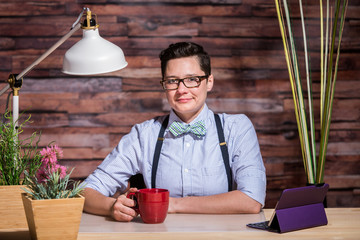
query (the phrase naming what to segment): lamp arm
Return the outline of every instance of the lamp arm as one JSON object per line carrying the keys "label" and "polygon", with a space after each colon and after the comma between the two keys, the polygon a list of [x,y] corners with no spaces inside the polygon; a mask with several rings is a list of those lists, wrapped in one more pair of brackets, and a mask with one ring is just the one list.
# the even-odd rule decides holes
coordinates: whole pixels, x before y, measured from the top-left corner
{"label": "lamp arm", "polygon": [[7,85],[1,90],[0,91],[0,96],[7,91],[10,87],[11,86]]}
{"label": "lamp arm", "polygon": [[[76,32],[81,26],[81,25],[80,21],[82,16],[85,11],[90,11],[90,9],[85,7],[84,7],[82,11],[79,15],[76,21],[73,23],[71,28],[69,32],[60,39],[49,49],[44,53],[36,60],[29,66],[20,73],[21,74],[16,75],[15,79],[12,79],[12,81],[17,80],[19,80],[29,72],[37,65],[41,62],[49,55]],[[0,90],[0,96],[6,92],[10,87],[12,87],[13,83],[10,83],[10,79],[8,80],[9,84],[4,87],[4,88]]]}
{"label": "lamp arm", "polygon": [[[81,27],[81,23],[77,23],[70,31],[59,40],[49,49],[44,53],[36,60],[29,66],[19,74],[17,75],[10,74],[8,81],[9,84],[4,88],[0,91],[0,96],[4,93],[11,87],[13,90],[13,119],[14,125],[16,128],[18,124],[17,122],[19,115],[19,91],[22,84],[22,77],[24,76],[49,55],[63,43],[69,38]],[[18,85],[20,86],[15,86]]]}
{"label": "lamp arm", "polygon": [[49,49],[44,53],[35,61],[28,67],[19,74],[16,77],[17,80],[21,79],[24,76],[49,55],[55,50],[63,43],[75,33],[81,26],[81,25],[80,21],[82,16],[85,11],[89,11],[89,9],[85,7],[84,7],[82,11],[79,15],[77,19],[73,24],[69,32],[60,39]]}
{"label": "lamp arm", "polygon": [[16,130],[18,125],[17,121],[19,116],[19,91],[21,87],[22,83],[22,77],[26,75],[29,72],[55,50],[78,30],[80,29],[81,25],[80,21],[82,16],[85,11],[90,11],[89,9],[84,7],[82,11],[77,19],[73,24],[69,32],[60,39],[51,47],[29,66],[25,69],[19,74],[18,75],[10,74],[8,81],[9,84],[0,91],[0,96],[4,93],[10,88],[14,89],[13,90],[13,120],[15,128]]}
{"label": "lamp arm", "polygon": [[44,53],[36,60],[29,66],[19,74],[16,77],[17,80],[21,79],[24,76],[30,71],[37,65],[41,62],[49,55],[55,50],[69,38],[79,29],[80,29],[81,25],[80,23],[77,23],[69,32],[60,39],[50,48]]}

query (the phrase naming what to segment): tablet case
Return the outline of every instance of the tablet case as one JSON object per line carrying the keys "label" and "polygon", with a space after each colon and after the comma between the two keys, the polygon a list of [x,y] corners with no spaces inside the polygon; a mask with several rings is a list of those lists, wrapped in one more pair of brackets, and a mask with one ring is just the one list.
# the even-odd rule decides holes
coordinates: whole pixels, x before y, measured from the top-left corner
{"label": "tablet case", "polygon": [[[288,189],[284,190],[276,206],[269,224],[266,230],[275,231],[281,233],[324,225],[328,224],[323,202],[329,187],[328,183],[327,184],[315,185],[304,187]],[[249,227],[261,228],[251,224],[248,224]]]}

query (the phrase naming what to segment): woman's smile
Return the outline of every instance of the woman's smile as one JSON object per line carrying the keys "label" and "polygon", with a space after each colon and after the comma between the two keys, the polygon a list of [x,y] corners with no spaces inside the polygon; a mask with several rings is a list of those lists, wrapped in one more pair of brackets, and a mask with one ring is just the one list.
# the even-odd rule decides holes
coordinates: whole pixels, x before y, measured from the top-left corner
{"label": "woman's smile", "polygon": [[177,102],[182,103],[186,103],[192,100],[193,99],[189,97],[185,98],[183,97],[178,99],[177,98]]}
{"label": "woman's smile", "polygon": [[[213,78],[211,74],[206,81],[202,81],[199,86],[190,88],[186,87],[184,83],[180,81],[178,88],[175,90],[170,90],[166,91],[166,95],[169,103],[172,108],[179,117],[181,119],[185,122],[191,122],[201,111],[204,106],[207,95],[207,92],[211,90],[213,85]],[[180,79],[191,76],[202,76],[206,74],[201,70],[198,59],[195,55],[191,57],[187,57],[174,59],[168,61],[165,74],[165,77],[170,78],[170,77]]]}

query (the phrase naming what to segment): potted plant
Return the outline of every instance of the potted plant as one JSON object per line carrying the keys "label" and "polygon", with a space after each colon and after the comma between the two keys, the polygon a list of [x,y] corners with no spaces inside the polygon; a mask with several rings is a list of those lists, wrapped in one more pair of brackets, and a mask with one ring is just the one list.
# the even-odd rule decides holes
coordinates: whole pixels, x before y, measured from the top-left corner
{"label": "potted plant", "polygon": [[[307,37],[306,30],[307,25],[304,19],[302,0],[298,1],[301,26],[303,41],[303,55],[305,68],[298,61],[300,53],[297,48],[295,43],[296,39],[293,32],[293,26],[290,9],[287,0],[275,0],[276,8],[284,47],[284,51],[293,95],[295,111],[301,147],[304,166],[308,184],[320,184],[324,182],[324,171],[332,111],[340,52],[340,47],[344,25],[347,6],[347,0],[334,0],[334,11],[333,18],[330,19],[330,11],[329,0],[326,1],[326,14],[324,14],[323,7],[323,0],[319,1],[320,41],[320,80],[320,94],[319,103],[320,109],[314,109],[313,98],[314,94],[312,84],[311,73],[317,70],[311,71],[310,60],[308,49],[309,41]],[[314,112],[319,112],[319,132],[320,137],[317,142],[316,135]],[[320,143],[319,144],[317,153],[316,142]],[[306,86],[307,91],[303,91],[303,86]],[[324,29],[324,19],[327,23]],[[302,80],[301,75],[307,77]],[[307,112],[306,109],[306,100],[307,102]],[[332,19],[332,24],[329,23]]]}
{"label": "potted plant", "polygon": [[35,131],[29,138],[21,139],[20,135],[23,131],[23,128],[30,123],[30,116],[26,119],[15,128],[11,113],[7,111],[2,117],[3,121],[0,127],[0,213],[0,229],[15,228],[27,228],[27,224],[21,197],[22,190],[21,186],[26,183],[24,180],[24,171],[27,170],[29,174],[35,174],[41,163],[41,157],[38,150],[38,144],[40,140],[40,136]]}
{"label": "potted plant", "polygon": [[78,232],[84,203],[84,198],[80,195],[84,187],[79,181],[73,181],[69,179],[73,169],[67,174],[67,168],[58,163],[58,158],[62,157],[62,149],[55,145],[44,148],[40,153],[42,157],[41,161],[42,163],[36,174],[32,176],[25,170],[25,178],[27,182],[27,188],[23,188],[26,193],[22,193],[22,198],[31,237],[31,239],[77,239]]}

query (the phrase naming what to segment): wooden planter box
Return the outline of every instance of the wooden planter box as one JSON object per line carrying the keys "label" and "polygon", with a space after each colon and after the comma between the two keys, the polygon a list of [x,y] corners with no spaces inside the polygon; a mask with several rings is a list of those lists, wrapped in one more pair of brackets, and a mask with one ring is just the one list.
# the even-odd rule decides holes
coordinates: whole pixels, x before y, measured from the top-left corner
{"label": "wooden planter box", "polygon": [[84,198],[82,197],[77,198],[57,199],[36,200],[32,200],[27,194],[23,193],[22,198],[31,237],[32,240],[46,240],[50,239],[55,240],[59,239],[76,240],[81,220],[84,202]]}
{"label": "wooden planter box", "polygon": [[0,229],[14,229],[23,228],[27,229],[28,227],[25,214],[21,196],[25,191],[21,189],[27,187],[24,185],[10,185],[8,186],[0,186]]}

